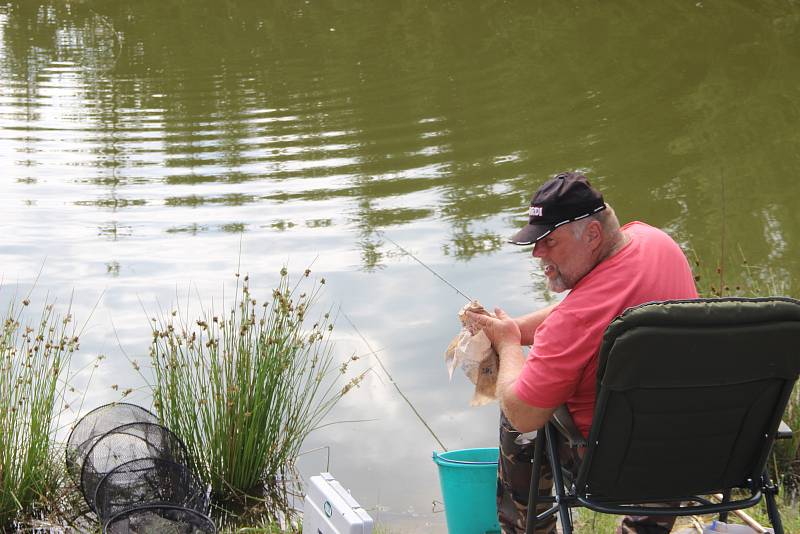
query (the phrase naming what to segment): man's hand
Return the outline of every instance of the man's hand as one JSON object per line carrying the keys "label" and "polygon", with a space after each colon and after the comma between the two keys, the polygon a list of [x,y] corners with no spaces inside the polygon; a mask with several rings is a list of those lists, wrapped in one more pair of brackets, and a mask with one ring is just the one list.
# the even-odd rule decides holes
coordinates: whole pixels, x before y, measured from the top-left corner
{"label": "man's hand", "polygon": [[508,316],[503,310],[498,307],[495,311],[496,318],[467,311],[467,318],[481,329],[490,341],[498,354],[507,346],[521,347],[521,334],[518,326],[515,320]]}

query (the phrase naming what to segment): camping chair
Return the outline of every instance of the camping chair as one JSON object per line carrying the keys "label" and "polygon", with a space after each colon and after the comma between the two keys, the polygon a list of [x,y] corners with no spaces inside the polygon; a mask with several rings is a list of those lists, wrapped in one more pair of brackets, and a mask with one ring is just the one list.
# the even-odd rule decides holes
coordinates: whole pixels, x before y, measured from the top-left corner
{"label": "camping chair", "polygon": [[[783,531],[775,500],[777,487],[766,473],[766,463],[776,437],[791,437],[791,431],[781,420],[800,370],[800,301],[786,298],[726,298],[648,303],[625,311],[610,324],[604,335],[598,359],[596,406],[588,441],[578,432],[565,410],[559,410],[539,434],[534,453],[527,531],[532,533],[536,523],[558,512],[565,534],[573,532],[569,509],[578,506],[609,514],[664,516],[719,514],[723,522],[729,511],[750,507],[764,498],[775,534]],[[556,496],[538,497],[538,478],[545,449],[552,467]],[[559,446],[586,447],[577,473],[565,473],[559,455]],[[546,511],[535,515],[537,501],[554,504]],[[709,495],[722,494],[721,502],[711,501]]]}

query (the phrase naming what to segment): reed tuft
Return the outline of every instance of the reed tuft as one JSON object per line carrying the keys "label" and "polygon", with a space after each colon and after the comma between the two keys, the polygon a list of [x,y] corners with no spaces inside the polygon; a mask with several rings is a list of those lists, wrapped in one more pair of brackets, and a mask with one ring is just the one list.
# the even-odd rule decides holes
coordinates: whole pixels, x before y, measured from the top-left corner
{"label": "reed tuft", "polygon": [[67,387],[66,378],[72,354],[78,349],[79,340],[69,313],[63,317],[56,314],[51,304],[45,304],[37,322],[26,322],[24,318],[31,302],[26,298],[20,305],[13,301],[7,309],[0,328],[0,532],[10,531],[38,515],[43,515],[52,504],[53,496],[59,494],[63,473],[55,466],[56,446],[53,440]]}
{"label": "reed tuft", "polygon": [[322,282],[308,279],[309,270],[295,283],[291,282],[285,266],[268,302],[260,303],[251,295],[248,277],[236,275],[235,303],[223,314],[205,312],[194,321],[178,311],[163,314],[154,321],[150,351],[155,380],[152,385],[155,408],[161,420],[185,442],[195,470],[211,487],[214,501],[229,510],[231,504],[255,500],[271,502],[269,513],[285,513],[288,509],[288,490],[281,481],[295,479],[294,463],[304,439],[317,427],[341,397],[361,380],[361,374],[350,380],[343,377],[347,369],[334,365],[330,337],[333,326],[330,313],[323,314],[306,327],[310,311],[317,300]]}

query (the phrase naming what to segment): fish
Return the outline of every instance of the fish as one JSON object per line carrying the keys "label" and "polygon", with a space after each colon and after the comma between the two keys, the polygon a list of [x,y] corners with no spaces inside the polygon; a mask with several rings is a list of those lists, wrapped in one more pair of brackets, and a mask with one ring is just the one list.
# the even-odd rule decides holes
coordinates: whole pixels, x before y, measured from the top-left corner
{"label": "fish", "polygon": [[485,405],[497,399],[496,394],[497,377],[499,369],[499,358],[487,336],[480,329],[478,325],[469,320],[467,315],[468,311],[483,315],[495,317],[489,312],[475,299],[459,310],[458,315],[462,328],[458,335],[451,341],[445,352],[445,360],[451,381],[454,369],[460,365],[467,377],[475,386],[474,394],[470,402],[470,406],[480,406]]}

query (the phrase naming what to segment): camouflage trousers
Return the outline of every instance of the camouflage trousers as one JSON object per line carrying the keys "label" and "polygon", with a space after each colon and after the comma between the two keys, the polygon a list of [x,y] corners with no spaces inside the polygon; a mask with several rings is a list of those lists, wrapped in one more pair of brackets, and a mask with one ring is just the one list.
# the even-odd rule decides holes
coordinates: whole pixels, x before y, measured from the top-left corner
{"label": "camouflage trousers", "polygon": [[[520,435],[511,425],[503,414],[501,414],[499,443],[500,453],[498,465],[497,496],[498,518],[503,534],[525,534],[527,515],[527,508],[532,472],[532,464],[535,442],[519,439]],[[625,516],[616,530],[617,534],[665,534],[670,532],[675,521],[675,517],[643,516]],[[552,471],[546,453],[543,457],[539,486],[539,496],[547,496],[552,493],[553,485]],[[562,463],[570,470],[576,473],[581,460],[574,450],[564,446],[560,451]],[[536,527],[535,534],[556,534],[556,518],[554,514]],[[537,504],[537,514],[547,510],[552,503]]]}

